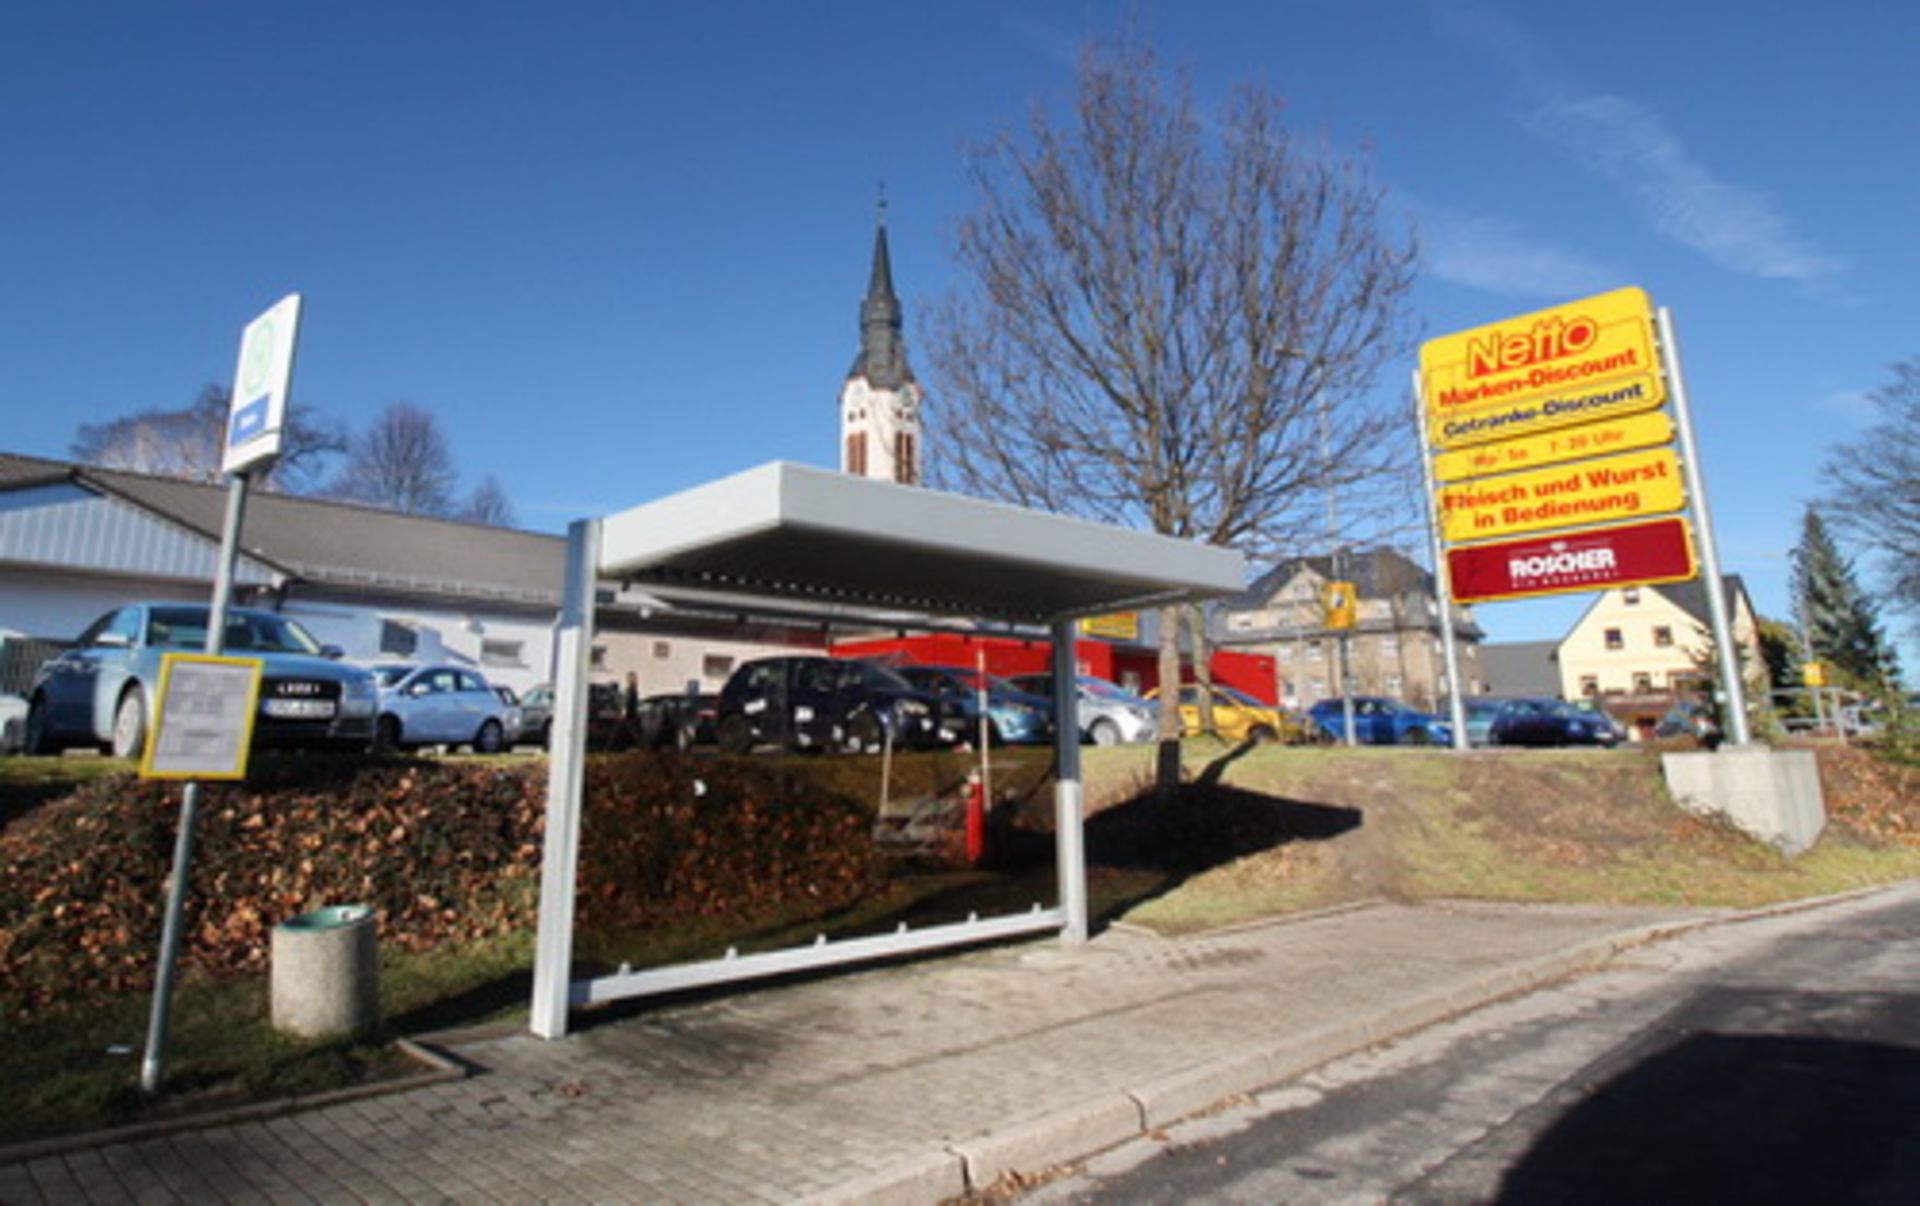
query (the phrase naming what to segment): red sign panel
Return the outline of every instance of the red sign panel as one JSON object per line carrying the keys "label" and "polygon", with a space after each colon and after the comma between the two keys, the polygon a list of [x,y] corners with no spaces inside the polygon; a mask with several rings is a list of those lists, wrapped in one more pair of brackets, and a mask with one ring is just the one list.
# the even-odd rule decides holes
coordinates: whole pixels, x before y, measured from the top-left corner
{"label": "red sign panel", "polygon": [[1696,572],[1690,529],[1684,519],[1674,518],[1451,549],[1447,554],[1453,600],[1463,603],[1678,581],[1694,577]]}

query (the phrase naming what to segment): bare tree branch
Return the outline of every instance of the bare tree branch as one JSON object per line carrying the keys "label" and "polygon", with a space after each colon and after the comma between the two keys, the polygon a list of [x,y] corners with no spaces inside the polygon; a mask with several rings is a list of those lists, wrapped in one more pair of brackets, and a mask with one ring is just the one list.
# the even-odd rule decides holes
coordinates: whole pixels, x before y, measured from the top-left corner
{"label": "bare tree branch", "polygon": [[[84,464],[212,483],[220,480],[230,406],[230,391],[217,384],[208,384],[191,404],[178,410],[150,409],[101,424],[81,425],[70,446],[70,456]],[[291,493],[307,493],[319,482],[328,459],[346,451],[344,429],[336,422],[320,419],[310,408],[296,401],[288,409],[282,437],[282,452],[275,462],[255,479],[260,488]]]}

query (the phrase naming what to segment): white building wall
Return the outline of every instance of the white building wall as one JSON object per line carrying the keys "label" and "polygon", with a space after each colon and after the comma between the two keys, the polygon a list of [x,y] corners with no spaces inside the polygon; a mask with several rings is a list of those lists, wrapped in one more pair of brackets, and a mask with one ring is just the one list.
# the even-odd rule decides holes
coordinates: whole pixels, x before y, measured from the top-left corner
{"label": "white building wall", "polygon": [[211,585],[67,572],[9,564],[0,566],[0,629],[31,637],[64,641],[74,639],[89,624],[105,612],[128,603],[146,600],[210,603]]}

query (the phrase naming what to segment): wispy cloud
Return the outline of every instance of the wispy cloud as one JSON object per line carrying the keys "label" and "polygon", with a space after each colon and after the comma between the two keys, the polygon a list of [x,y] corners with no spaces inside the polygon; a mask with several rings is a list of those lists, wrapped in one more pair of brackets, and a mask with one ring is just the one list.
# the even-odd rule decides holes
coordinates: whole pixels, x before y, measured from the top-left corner
{"label": "wispy cloud", "polygon": [[1857,424],[1864,424],[1875,416],[1876,408],[1869,391],[1862,389],[1834,389],[1816,398],[1814,405],[1816,410],[1840,417]]}
{"label": "wispy cloud", "polygon": [[1532,134],[1569,152],[1584,168],[1620,187],[1658,232],[1733,271],[1764,279],[1788,280],[1806,286],[1828,285],[1849,267],[1845,260],[1825,254],[1795,232],[1790,220],[1766,194],[1720,178],[1693,153],[1657,112],[1632,99],[1586,88],[1567,71],[1547,45],[1488,4],[1470,3],[1435,4],[1437,18],[1464,42],[1495,59],[1519,91],[1520,124]]}
{"label": "wispy cloud", "polygon": [[1620,272],[1576,252],[1535,236],[1519,224],[1501,217],[1467,214],[1425,202],[1415,202],[1426,266],[1433,275],[1450,282],[1502,293],[1553,298],[1597,292],[1619,285]]}

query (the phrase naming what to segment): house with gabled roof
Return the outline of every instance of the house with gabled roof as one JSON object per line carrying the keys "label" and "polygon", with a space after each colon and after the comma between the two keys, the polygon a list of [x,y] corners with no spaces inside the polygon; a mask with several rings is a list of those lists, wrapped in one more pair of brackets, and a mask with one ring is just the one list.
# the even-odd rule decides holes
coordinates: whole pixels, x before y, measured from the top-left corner
{"label": "house with gabled roof", "polygon": [[[1704,690],[1711,677],[1705,667],[1712,648],[1710,602],[1703,580],[1698,577],[1684,582],[1603,590],[1555,650],[1564,698],[1597,698],[1636,735],[1646,735],[1678,701]],[[1740,647],[1743,676],[1754,690],[1765,690],[1765,670],[1754,609],[1739,575],[1722,576],[1735,643]]]}
{"label": "house with gabled roof", "polygon": [[[1420,707],[1433,707],[1449,692],[1441,640],[1441,608],[1432,574],[1397,550],[1382,548],[1345,554],[1340,574],[1354,583],[1357,602],[1354,627],[1346,632],[1350,677],[1355,695],[1389,695]],[[1219,647],[1268,654],[1275,659],[1280,698],[1290,706],[1308,707],[1320,699],[1339,696],[1336,642],[1340,633],[1326,626],[1323,591],[1336,574],[1331,556],[1305,556],[1282,561],[1237,596],[1221,601],[1213,610],[1212,638]],[[1456,639],[1461,678],[1469,695],[1486,690],[1477,648],[1484,635],[1467,606],[1449,605],[1445,610]]]}

